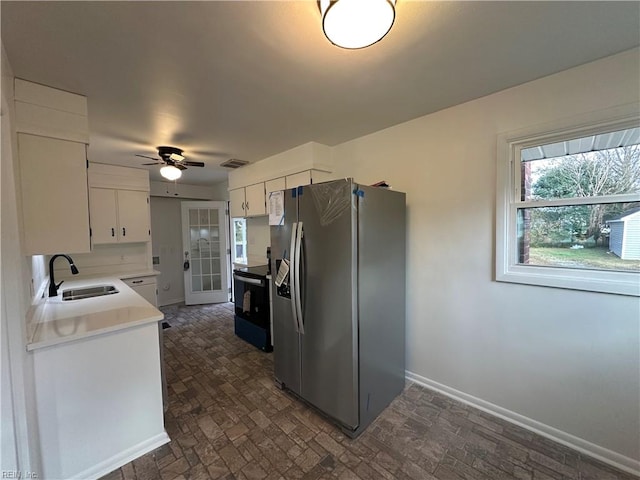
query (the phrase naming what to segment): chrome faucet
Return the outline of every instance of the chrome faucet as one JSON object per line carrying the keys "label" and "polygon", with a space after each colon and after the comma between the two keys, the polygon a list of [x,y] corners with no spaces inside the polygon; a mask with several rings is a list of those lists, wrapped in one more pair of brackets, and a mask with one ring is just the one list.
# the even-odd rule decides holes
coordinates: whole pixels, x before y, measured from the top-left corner
{"label": "chrome faucet", "polygon": [[56,258],[61,257],[66,258],[70,265],[72,275],[78,274],[79,272],[73,261],[71,257],[65,254],[57,254],[52,256],[49,262],[49,276],[50,280],[48,294],[49,297],[56,297],[58,289],[63,282],[62,281],[56,285],[54,275],[54,270],[53,265]]}

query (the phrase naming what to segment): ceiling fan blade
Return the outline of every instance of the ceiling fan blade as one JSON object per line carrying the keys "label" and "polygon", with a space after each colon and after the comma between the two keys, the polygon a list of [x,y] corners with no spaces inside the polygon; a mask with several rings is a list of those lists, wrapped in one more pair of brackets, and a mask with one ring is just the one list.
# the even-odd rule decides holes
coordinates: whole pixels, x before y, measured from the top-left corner
{"label": "ceiling fan blade", "polygon": [[149,163],[141,164],[144,166],[155,165],[159,165],[163,163],[164,162],[157,162],[153,163]]}
{"label": "ceiling fan blade", "polygon": [[158,159],[153,157],[147,156],[145,155],[135,154],[135,156],[142,157],[142,158],[146,158],[156,161],[158,161]]}
{"label": "ceiling fan blade", "polygon": [[187,168],[187,167],[181,164],[176,163],[174,166],[180,170],[186,170]]}
{"label": "ceiling fan blade", "polygon": [[204,162],[186,161],[182,161],[184,162],[180,162],[184,165],[198,167],[203,167],[205,166]]}

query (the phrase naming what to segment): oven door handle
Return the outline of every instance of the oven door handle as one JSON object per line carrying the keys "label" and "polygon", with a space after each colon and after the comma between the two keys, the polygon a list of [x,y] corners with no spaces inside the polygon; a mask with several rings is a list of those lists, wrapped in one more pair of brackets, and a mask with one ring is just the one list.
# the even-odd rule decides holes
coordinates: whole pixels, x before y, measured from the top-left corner
{"label": "oven door handle", "polygon": [[233,277],[236,280],[254,285],[263,286],[263,282],[262,280],[245,277],[234,274]]}

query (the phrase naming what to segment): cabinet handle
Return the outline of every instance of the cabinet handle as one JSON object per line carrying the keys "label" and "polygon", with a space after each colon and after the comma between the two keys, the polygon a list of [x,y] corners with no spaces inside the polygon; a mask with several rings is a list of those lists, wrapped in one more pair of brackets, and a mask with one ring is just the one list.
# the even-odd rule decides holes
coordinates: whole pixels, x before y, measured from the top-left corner
{"label": "cabinet handle", "polygon": [[136,284],[143,283],[143,280],[136,280],[132,281],[132,283]]}
{"label": "cabinet handle", "polygon": [[245,202],[242,202],[242,209],[244,212],[245,208]]}
{"label": "cabinet handle", "polygon": [[248,212],[249,209],[249,205],[247,201],[246,203],[246,209]]}
{"label": "cabinet handle", "polygon": [[124,226],[122,229],[122,235],[125,236],[126,236],[126,229]]}
{"label": "cabinet handle", "polygon": [[112,227],[111,230],[112,237],[115,237],[115,228]]}

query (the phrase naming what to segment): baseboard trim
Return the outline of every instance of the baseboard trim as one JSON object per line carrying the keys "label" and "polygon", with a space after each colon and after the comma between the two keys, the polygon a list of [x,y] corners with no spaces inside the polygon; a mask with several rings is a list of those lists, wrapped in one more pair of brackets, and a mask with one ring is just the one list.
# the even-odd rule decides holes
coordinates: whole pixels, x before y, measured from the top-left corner
{"label": "baseboard trim", "polygon": [[163,303],[160,303],[159,302],[158,307],[170,306],[175,304],[184,303],[184,297],[181,297],[181,298],[165,300]]}
{"label": "baseboard trim", "polygon": [[161,433],[138,444],[84,471],[77,474],[72,478],[85,480],[88,479],[98,479],[130,462],[139,457],[171,441],[166,432]]}
{"label": "baseboard trim", "polygon": [[597,445],[568,433],[537,421],[481,399],[419,375],[410,371],[405,371],[406,379],[429,389],[436,391],[456,400],[526,429],[547,438],[585,454],[626,472],[640,476],[640,461],[634,459]]}

